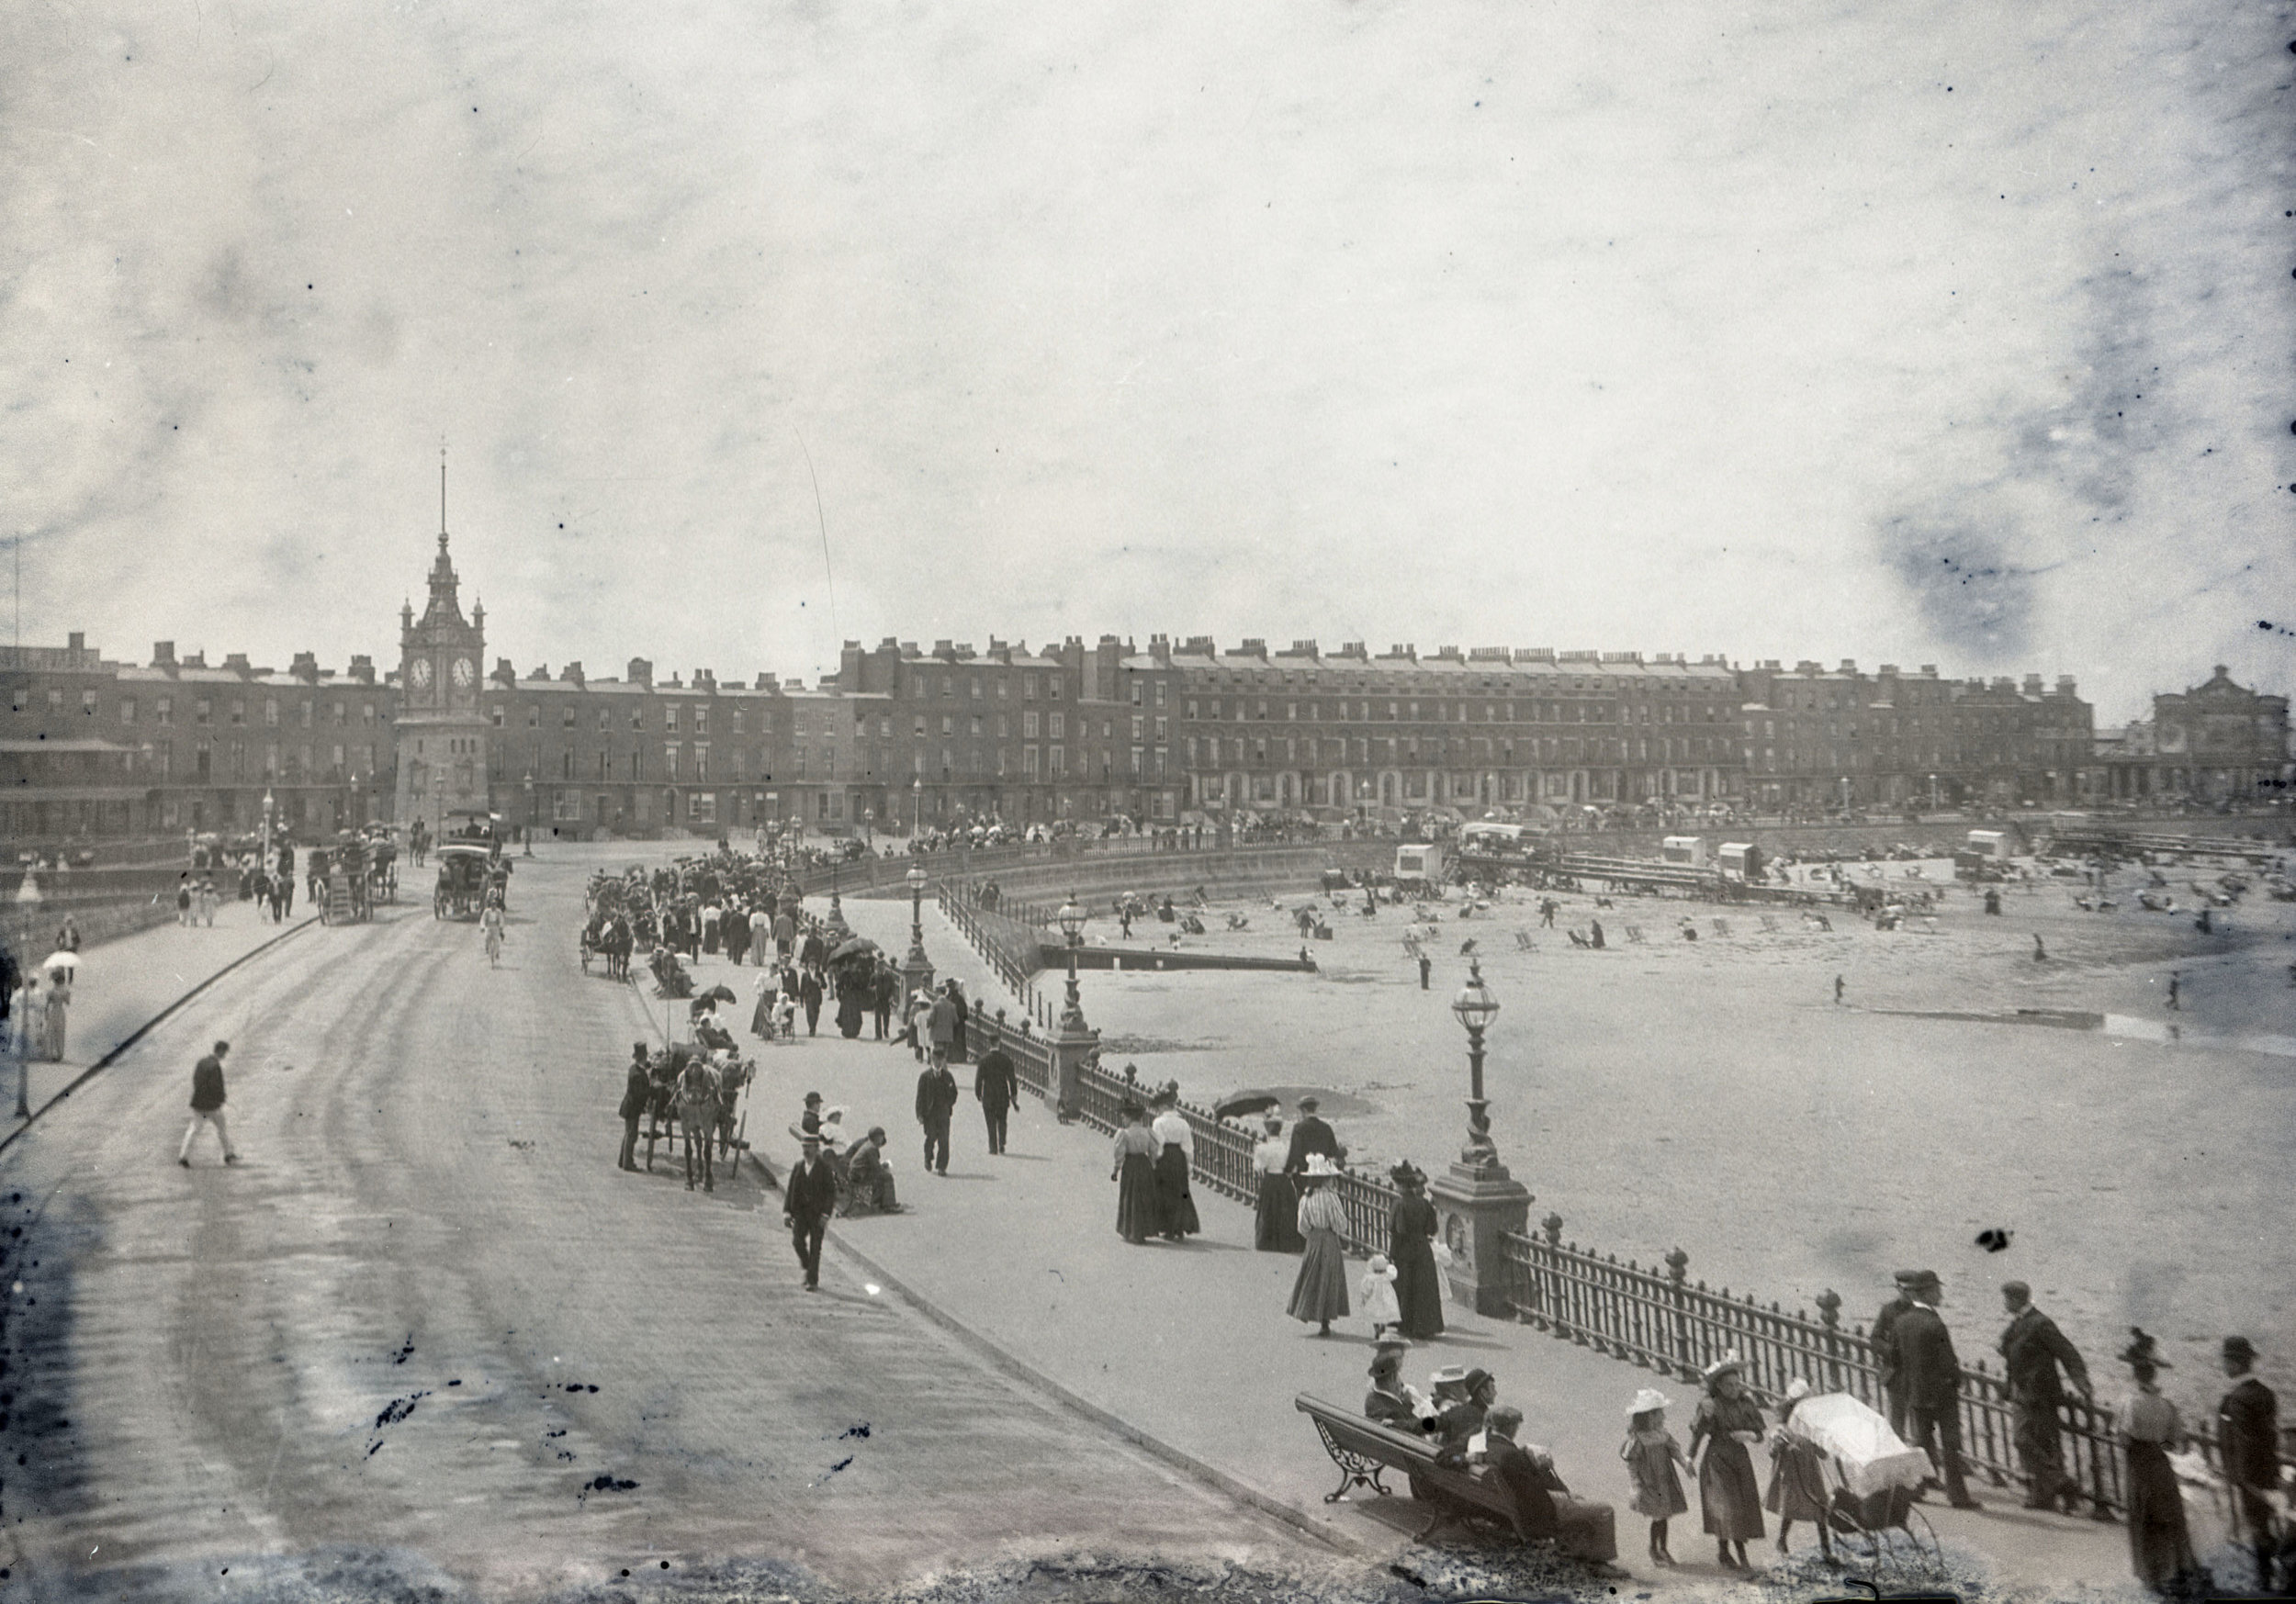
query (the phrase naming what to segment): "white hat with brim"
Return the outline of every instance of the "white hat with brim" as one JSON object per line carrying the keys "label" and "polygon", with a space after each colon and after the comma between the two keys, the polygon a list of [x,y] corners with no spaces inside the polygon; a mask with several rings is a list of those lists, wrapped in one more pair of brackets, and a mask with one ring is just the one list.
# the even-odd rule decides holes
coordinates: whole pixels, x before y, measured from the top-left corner
{"label": "white hat with brim", "polygon": [[1341,1172],[1329,1155],[1319,1153],[1308,1154],[1303,1172],[1305,1179],[1335,1179]]}
{"label": "white hat with brim", "polygon": [[1626,1412],[1630,1418],[1659,1410],[1662,1410],[1672,1407],[1672,1402],[1656,1388],[1645,1387],[1638,1390]]}

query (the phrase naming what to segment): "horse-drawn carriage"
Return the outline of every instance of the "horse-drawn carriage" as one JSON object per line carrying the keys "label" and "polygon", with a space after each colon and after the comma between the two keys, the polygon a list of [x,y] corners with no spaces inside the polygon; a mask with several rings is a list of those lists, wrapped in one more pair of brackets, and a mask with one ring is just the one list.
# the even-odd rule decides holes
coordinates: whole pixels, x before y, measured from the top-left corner
{"label": "horse-drawn carriage", "polygon": [[488,903],[490,892],[504,890],[508,870],[488,847],[474,843],[441,842],[433,851],[439,866],[433,897],[433,917],[476,920]]}
{"label": "horse-drawn carriage", "polygon": [[371,857],[366,838],[346,831],[340,834],[334,845],[311,847],[306,860],[321,921],[328,924],[363,922],[372,917]]}

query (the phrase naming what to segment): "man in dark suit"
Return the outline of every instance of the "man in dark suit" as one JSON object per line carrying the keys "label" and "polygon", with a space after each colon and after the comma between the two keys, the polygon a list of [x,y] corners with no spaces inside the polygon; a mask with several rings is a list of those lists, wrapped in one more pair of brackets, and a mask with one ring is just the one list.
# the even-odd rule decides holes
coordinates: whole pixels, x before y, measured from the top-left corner
{"label": "man in dark suit", "polygon": [[950,1155],[950,1124],[958,1095],[955,1079],[941,1058],[937,1054],[918,1077],[915,1108],[916,1116],[924,1131],[925,1170],[945,1175]]}
{"label": "man in dark suit", "polygon": [[623,1140],[617,1166],[624,1171],[636,1171],[635,1151],[640,1120],[652,1096],[647,1046],[642,1041],[633,1043],[633,1056],[625,1074],[625,1088],[618,1111],[624,1124]]}
{"label": "man in dark suit", "polygon": [[1895,1274],[1896,1293],[1891,1301],[1884,1305],[1870,1328],[1869,1340],[1878,1372],[1878,1378],[1885,1402],[1885,1411],[1892,1429],[1902,1440],[1908,1432],[1903,1387],[1893,1332],[1896,1322],[1914,1307],[1908,1289],[1919,1272],[1902,1270]]}
{"label": "man in dark suit", "polygon": [[992,1155],[1002,1154],[1006,1149],[1008,1116],[1019,1102],[1017,1077],[1014,1062],[998,1044],[982,1055],[976,1065],[975,1094],[982,1106],[986,1127],[989,1150]]}
{"label": "man in dark suit", "polygon": [[2069,1378],[2085,1399],[2093,1395],[2083,1359],[2052,1319],[2032,1305],[2029,1284],[2013,1279],[2002,1286],[2005,1309],[2011,1318],[1998,1343],[2013,1408],[2013,1440],[2028,1480],[2027,1509],[2048,1509],[2063,1504],[2067,1514],[2077,1512],[2078,1486],[2063,1469],[2059,1409],[2065,1396],[2061,1375]]}
{"label": "man in dark suit", "polygon": [[2239,1531],[2253,1546],[2260,1591],[2268,1591],[2275,1550],[2273,1497],[2280,1483],[2276,1395],[2251,1373],[2257,1352],[2245,1336],[2225,1338],[2221,1350],[2223,1369],[2235,1382],[2219,1402],[2217,1438],[2225,1478],[2232,1490]]}
{"label": "man in dark suit", "polygon": [[1284,1169],[1286,1175],[1296,1175],[1304,1172],[1310,1154],[1321,1153],[1330,1157],[1335,1165],[1344,1161],[1346,1150],[1338,1141],[1333,1128],[1318,1116],[1319,1101],[1311,1095],[1299,1101],[1300,1117],[1294,1127]]}
{"label": "man in dark suit", "polygon": [[799,988],[799,999],[805,1014],[808,1037],[817,1034],[817,1023],[824,1000],[824,991],[818,970],[808,968],[804,970]]}
{"label": "man in dark suit", "polygon": [[803,1158],[792,1170],[784,1184],[785,1223],[792,1230],[793,1246],[805,1273],[805,1289],[817,1291],[821,1251],[827,1225],[834,1212],[837,1199],[835,1177],[820,1153],[821,1137],[810,1133],[802,1138]]}
{"label": "man in dark suit", "polygon": [[1982,1507],[1968,1494],[1961,1453],[1959,1403],[1960,1368],[1951,1338],[1935,1306],[1942,1301],[1941,1284],[1934,1272],[1919,1272],[1909,1291],[1913,1307],[1896,1321],[1891,1333],[1896,1352],[1908,1422],[1914,1430],[1914,1444],[1929,1455],[1941,1476],[1950,1504],[1958,1509]]}
{"label": "man in dark suit", "polygon": [[1514,1494],[1517,1514],[1526,1534],[1533,1539],[1553,1538],[1559,1552],[1598,1566],[1598,1574],[1615,1575],[1615,1512],[1612,1505],[1574,1497],[1545,1453],[1529,1451],[1514,1441],[1523,1420],[1520,1409],[1502,1404],[1490,1411],[1484,1425],[1486,1446],[1484,1459],[1491,1475]]}

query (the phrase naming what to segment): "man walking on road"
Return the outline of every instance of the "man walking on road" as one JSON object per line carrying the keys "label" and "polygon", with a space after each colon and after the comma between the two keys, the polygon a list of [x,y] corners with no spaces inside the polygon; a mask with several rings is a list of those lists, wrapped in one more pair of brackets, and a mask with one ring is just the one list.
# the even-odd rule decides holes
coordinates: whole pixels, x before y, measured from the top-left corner
{"label": "man walking on road", "polygon": [[2066,1514],[2077,1512],[2078,1486],[2063,1468],[2059,1408],[2065,1396],[2059,1370],[2087,1399],[2093,1396],[2083,1359],[2052,1319],[2032,1305],[2030,1285],[2014,1279],[2002,1284],[2004,1306],[2011,1319],[1998,1342],[2013,1408],[2013,1440],[2028,1480],[2026,1509],[2051,1509],[2062,1504]]}
{"label": "man walking on road", "polygon": [[647,1045],[642,1041],[633,1043],[633,1056],[626,1071],[625,1088],[618,1111],[624,1124],[623,1139],[618,1161],[618,1168],[630,1172],[636,1171],[635,1151],[640,1120],[651,1098],[650,1071]]}
{"label": "man walking on road", "polygon": [[1981,1508],[1965,1486],[1958,1403],[1961,1372],[1952,1340],[1935,1305],[1942,1301],[1941,1279],[1932,1272],[1919,1272],[1909,1290],[1913,1307],[1896,1321],[1892,1332],[1898,1357],[1908,1421],[1914,1430],[1913,1444],[1929,1455],[1941,1476],[1950,1505],[1958,1509]]}
{"label": "man walking on road", "polygon": [[817,1025],[824,1001],[824,990],[819,972],[816,969],[808,967],[804,970],[799,988],[799,996],[805,1019],[808,1038],[817,1035]]}
{"label": "man walking on road", "polygon": [[1016,1069],[1013,1061],[998,1044],[982,1055],[976,1066],[975,1094],[982,1106],[986,1126],[989,1152],[993,1155],[1002,1154],[1006,1149],[1008,1116],[1019,1101]]}
{"label": "man walking on road", "polygon": [[957,1085],[942,1057],[937,1052],[918,1079],[916,1100],[916,1115],[924,1130],[924,1169],[946,1175],[950,1153],[950,1124],[957,1098]]}
{"label": "man walking on road", "polygon": [[834,1175],[820,1155],[821,1139],[817,1133],[808,1133],[802,1138],[803,1157],[784,1182],[785,1224],[791,1228],[793,1247],[805,1273],[805,1289],[817,1291],[821,1251],[827,1225],[836,1207],[836,1184]]}
{"label": "man walking on road", "polygon": [[227,1166],[238,1162],[238,1155],[229,1135],[225,1116],[226,1093],[222,1061],[231,1048],[228,1041],[217,1040],[210,1054],[198,1061],[195,1068],[190,1105],[192,1116],[179,1149],[178,1163],[185,1168],[190,1168],[189,1151],[203,1122],[212,1123],[217,1133]]}

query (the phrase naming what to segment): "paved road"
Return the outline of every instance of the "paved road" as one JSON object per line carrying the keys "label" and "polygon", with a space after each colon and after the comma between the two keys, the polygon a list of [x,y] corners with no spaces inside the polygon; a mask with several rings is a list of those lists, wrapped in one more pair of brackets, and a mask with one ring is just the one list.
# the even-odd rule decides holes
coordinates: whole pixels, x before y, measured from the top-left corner
{"label": "paved road", "polygon": [[[1296,1537],[995,1373],[910,1311],[832,1262],[820,1296],[803,1296],[774,1198],[749,1170],[711,1195],[612,1169],[621,1060],[646,1023],[633,993],[580,973],[570,942],[580,898],[577,869],[522,865],[504,967],[490,972],[475,929],[402,906],[371,925],[312,931],[217,985],[0,1159],[0,1239],[12,1277],[0,1412],[0,1560],[19,1579],[97,1572],[172,1590],[232,1564],[351,1545],[392,1550],[488,1590],[526,1590],[726,1556],[779,1556],[841,1586],[867,1589],[948,1565],[1066,1551],[1077,1533],[1100,1554],[1160,1548],[1276,1561],[1300,1556]],[[209,1146],[188,1173],[174,1163],[192,1061],[216,1035],[232,1039],[231,1114],[246,1162],[226,1171]]]}

